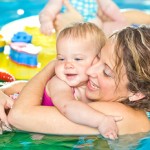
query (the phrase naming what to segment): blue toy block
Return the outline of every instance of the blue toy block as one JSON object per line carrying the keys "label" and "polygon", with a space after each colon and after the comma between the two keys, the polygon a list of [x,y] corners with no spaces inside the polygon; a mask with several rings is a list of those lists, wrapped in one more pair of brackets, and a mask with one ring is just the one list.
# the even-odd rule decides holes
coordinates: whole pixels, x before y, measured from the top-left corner
{"label": "blue toy block", "polygon": [[33,55],[26,53],[22,52],[24,53],[21,53],[12,49],[11,50],[9,56],[12,60],[18,64],[21,64],[27,66],[33,67],[37,67],[38,63],[37,55]]}
{"label": "blue toy block", "polygon": [[33,37],[25,32],[16,32],[18,33],[14,34],[13,39],[12,37],[11,42],[20,42],[31,43],[32,38]]}

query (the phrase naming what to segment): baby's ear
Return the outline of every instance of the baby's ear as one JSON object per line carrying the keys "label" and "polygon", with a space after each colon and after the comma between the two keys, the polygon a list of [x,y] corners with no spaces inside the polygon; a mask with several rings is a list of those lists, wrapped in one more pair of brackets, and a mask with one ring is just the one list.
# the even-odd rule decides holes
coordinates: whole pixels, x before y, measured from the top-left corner
{"label": "baby's ear", "polygon": [[144,98],[146,96],[142,93],[140,92],[138,92],[129,97],[129,100],[132,101],[136,101]]}

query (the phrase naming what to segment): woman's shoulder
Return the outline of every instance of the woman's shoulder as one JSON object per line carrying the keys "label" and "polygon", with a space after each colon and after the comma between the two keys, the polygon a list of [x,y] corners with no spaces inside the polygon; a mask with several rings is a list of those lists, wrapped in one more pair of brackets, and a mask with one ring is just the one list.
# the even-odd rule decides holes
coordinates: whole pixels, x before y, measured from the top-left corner
{"label": "woman's shoulder", "polygon": [[130,107],[119,102],[108,102],[103,101],[99,102],[93,102],[89,104],[91,106],[95,108],[93,109],[96,109],[100,111],[104,111],[102,112],[110,115],[115,114],[113,115],[125,114],[123,113],[128,114],[132,114],[138,111],[136,111],[136,110]]}
{"label": "woman's shoulder", "polygon": [[150,130],[150,122],[145,112],[141,110],[137,110],[123,104],[116,102],[92,102],[94,103],[90,103],[90,106],[99,111],[107,115],[117,116],[121,116],[124,118],[121,121],[117,122],[118,127],[119,129],[119,133],[120,135],[125,134],[132,134],[140,132],[146,132]]}

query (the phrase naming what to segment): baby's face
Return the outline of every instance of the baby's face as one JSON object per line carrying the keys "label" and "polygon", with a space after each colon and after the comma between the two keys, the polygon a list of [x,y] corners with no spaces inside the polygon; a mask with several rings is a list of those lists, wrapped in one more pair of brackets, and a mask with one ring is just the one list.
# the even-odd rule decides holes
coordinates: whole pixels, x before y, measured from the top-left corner
{"label": "baby's face", "polygon": [[59,40],[57,44],[57,61],[56,65],[55,70],[56,75],[62,80],[66,82],[69,86],[76,87],[80,86],[85,84],[88,79],[88,77],[86,73],[87,70],[92,63],[94,59],[97,55],[97,51],[94,46],[89,40],[79,39],[69,39],[63,38]]}

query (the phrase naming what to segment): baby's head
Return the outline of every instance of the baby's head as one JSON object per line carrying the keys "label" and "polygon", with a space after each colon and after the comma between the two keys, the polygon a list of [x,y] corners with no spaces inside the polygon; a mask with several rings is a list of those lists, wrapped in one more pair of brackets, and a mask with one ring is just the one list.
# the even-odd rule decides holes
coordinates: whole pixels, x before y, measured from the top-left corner
{"label": "baby's head", "polygon": [[67,27],[60,31],[59,35],[58,33],[56,48],[57,48],[57,63],[55,68],[55,72],[58,77],[62,80],[66,82],[69,86],[76,87],[85,84],[88,79],[88,77],[86,73],[86,71],[98,54],[105,43],[105,36],[102,30],[92,23],[76,23],[72,25]]}

